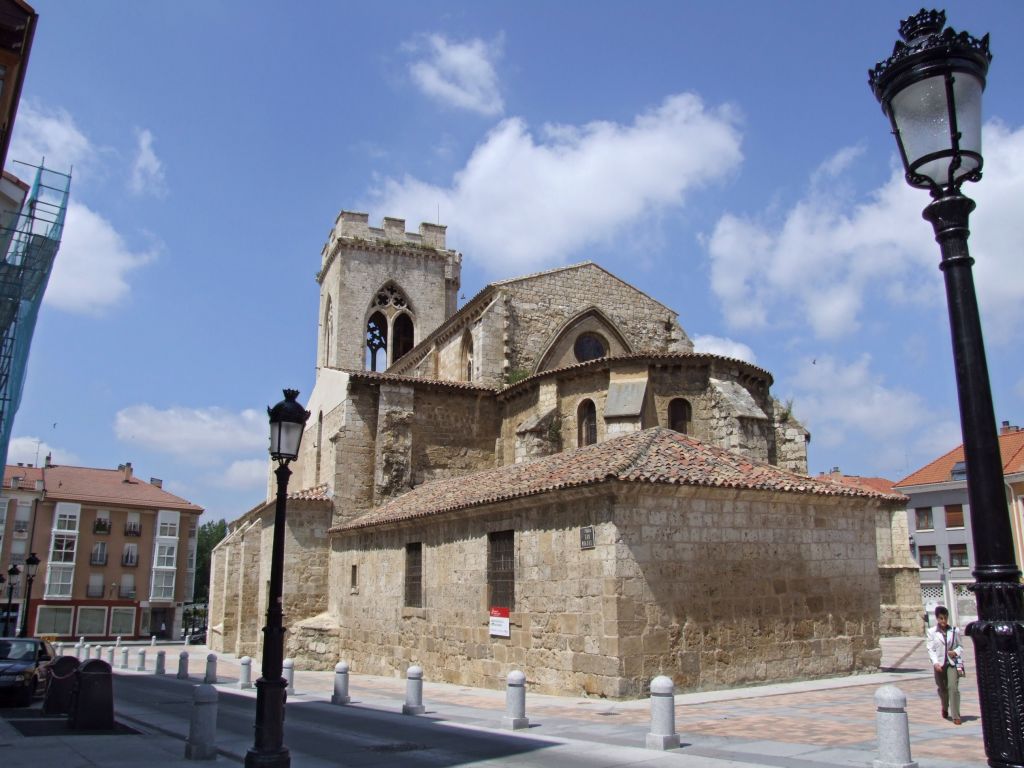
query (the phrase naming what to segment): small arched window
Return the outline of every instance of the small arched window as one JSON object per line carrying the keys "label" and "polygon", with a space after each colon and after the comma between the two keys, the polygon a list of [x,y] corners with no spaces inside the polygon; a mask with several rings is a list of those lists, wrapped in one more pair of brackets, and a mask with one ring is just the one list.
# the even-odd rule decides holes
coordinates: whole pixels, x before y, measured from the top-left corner
{"label": "small arched window", "polygon": [[461,354],[461,367],[463,376],[465,381],[473,381],[473,375],[474,353],[472,334],[468,330],[463,334]]}
{"label": "small arched window", "polygon": [[414,344],[414,326],[412,320],[408,314],[403,312],[395,317],[393,327],[393,347],[390,362],[393,363],[399,359],[413,348]]}
{"label": "small arched window", "polygon": [[595,403],[589,399],[585,399],[580,404],[577,411],[578,443],[579,447],[596,444],[597,440],[597,417]]}
{"label": "small arched window", "polygon": [[590,332],[586,332],[579,335],[576,340],[573,348],[575,357],[578,362],[584,362],[606,356],[608,347],[604,339],[595,333]]}
{"label": "small arched window", "polygon": [[331,298],[328,296],[323,322],[324,326],[323,335],[323,365],[330,366],[331,362],[334,357],[332,348],[333,338],[333,326],[334,322],[333,309]]}
{"label": "small arched window", "polygon": [[376,312],[369,319],[366,331],[366,367],[371,371],[384,370],[387,366],[387,352],[388,330],[387,320],[382,313]]}
{"label": "small arched window", "polygon": [[684,434],[688,434],[692,414],[691,407],[688,401],[682,398],[675,398],[670,401],[668,409],[668,414],[669,428],[673,430]]}

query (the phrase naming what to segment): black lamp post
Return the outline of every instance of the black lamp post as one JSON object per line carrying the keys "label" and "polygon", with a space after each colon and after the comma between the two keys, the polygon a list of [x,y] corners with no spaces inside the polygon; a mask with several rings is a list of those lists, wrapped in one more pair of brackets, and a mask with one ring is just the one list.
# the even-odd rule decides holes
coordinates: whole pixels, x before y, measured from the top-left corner
{"label": "black lamp post", "polygon": [[304,426],[310,415],[296,400],[299,391],[286,389],[284,400],[268,410],[270,425],[270,456],[279,463],[275,471],[277,479],[277,490],[266,625],[264,629],[264,641],[261,676],[256,682],[257,702],[254,746],[248,750],[245,760],[245,768],[288,768],[290,764],[290,753],[283,743],[283,730],[286,683],[282,676],[284,643],[284,632],[282,612],[282,593],[287,486],[291,472],[287,465],[298,456]]}
{"label": "black lamp post", "polygon": [[988,35],[980,39],[945,27],[945,12],[924,10],[900,23],[901,42],[897,42],[891,56],[869,72],[869,83],[889,118],[910,186],[929,190],[933,199],[922,214],[933,226],[945,280],[963,436],[975,562],[974,577],[979,619],[965,629],[974,642],[985,749],[990,767],[1024,766],[1024,591],[1014,553],[995,418],[968,247],[968,217],[976,204],[959,191],[963,182],[981,179],[981,97],[991,56]]}
{"label": "black lamp post", "polygon": [[13,594],[19,582],[21,572],[16,564],[12,564],[8,570],[7,605],[4,620],[4,636],[10,636],[10,631],[11,615],[13,603]]}
{"label": "black lamp post", "polygon": [[19,637],[28,637],[28,629],[31,595],[34,580],[40,561],[35,552],[31,552],[29,556],[25,561],[26,583],[26,587],[21,631]]}

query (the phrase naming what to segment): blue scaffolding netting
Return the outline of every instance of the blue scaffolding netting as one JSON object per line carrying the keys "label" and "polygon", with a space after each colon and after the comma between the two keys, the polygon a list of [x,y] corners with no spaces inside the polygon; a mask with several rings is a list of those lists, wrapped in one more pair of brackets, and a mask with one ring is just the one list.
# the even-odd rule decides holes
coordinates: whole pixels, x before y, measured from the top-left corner
{"label": "blue scaffolding netting", "polygon": [[0,215],[0,246],[5,256],[0,265],[0,460],[0,467],[5,466],[14,419],[22,397],[30,348],[38,314],[62,235],[67,206],[71,176],[40,166],[35,168],[35,179],[20,210]]}

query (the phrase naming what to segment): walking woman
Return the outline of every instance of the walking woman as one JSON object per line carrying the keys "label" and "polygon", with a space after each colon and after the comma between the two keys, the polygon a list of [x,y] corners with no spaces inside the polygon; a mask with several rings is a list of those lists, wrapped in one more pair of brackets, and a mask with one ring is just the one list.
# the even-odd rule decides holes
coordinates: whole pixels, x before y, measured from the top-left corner
{"label": "walking woman", "polygon": [[935,610],[936,626],[927,631],[927,648],[934,670],[934,674],[942,709],[942,718],[951,719],[955,725],[961,725],[959,685],[959,678],[963,672],[963,653],[958,628],[950,626],[948,610],[943,606],[938,606]]}

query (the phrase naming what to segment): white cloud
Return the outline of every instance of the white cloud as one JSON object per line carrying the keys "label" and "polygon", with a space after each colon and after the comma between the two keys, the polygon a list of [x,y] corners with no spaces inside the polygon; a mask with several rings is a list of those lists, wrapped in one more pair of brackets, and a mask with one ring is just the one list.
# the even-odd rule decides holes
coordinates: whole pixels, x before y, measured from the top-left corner
{"label": "white cloud", "polygon": [[[858,330],[869,294],[898,305],[925,300],[937,304],[945,300],[938,268],[939,252],[930,226],[920,217],[929,197],[905,184],[901,170],[895,169],[889,180],[856,206],[844,199],[845,187],[838,178],[861,150],[847,147],[829,159],[812,175],[807,194],[775,224],[732,214],[723,215],[706,242],[711,261],[712,287],[732,328],[766,328],[776,316],[807,323],[819,338],[838,338]],[[983,316],[994,341],[1009,342],[1024,320],[1024,270],[1019,269],[1019,244],[1024,241],[1024,217],[1019,215],[1019,202],[1024,196],[1024,127],[1013,131],[997,121],[985,126],[985,180],[964,190],[979,203],[971,221],[971,250],[976,259],[975,274]]]}
{"label": "white cloud", "polygon": [[739,359],[754,364],[756,363],[756,355],[748,345],[731,339],[710,335],[695,335],[692,340],[694,345],[695,352],[712,354]]}
{"label": "white cloud", "polygon": [[81,459],[72,452],[49,444],[36,436],[20,436],[11,438],[9,445],[7,460],[8,464],[26,463],[38,466],[45,462],[45,456],[50,455],[53,463],[67,465],[81,465]]}
{"label": "white cloud", "polygon": [[127,295],[130,289],[126,278],[130,272],[156,259],[156,249],[135,252],[129,248],[122,237],[109,221],[82,204],[73,201],[69,203],[63,236],[45,296],[46,303],[69,312],[95,314],[115,304]]}
{"label": "white cloud", "polygon": [[135,157],[132,165],[129,188],[135,195],[149,194],[157,196],[161,196],[166,193],[166,186],[163,165],[153,149],[154,135],[147,129],[136,131],[138,143]]}
{"label": "white cloud", "polygon": [[424,56],[410,65],[409,71],[415,84],[428,96],[447,105],[489,116],[500,115],[504,108],[494,65],[501,55],[502,43],[500,39],[490,43],[477,38],[463,42],[451,41],[440,35],[428,35],[406,47]]}
{"label": "white cloud", "polygon": [[268,459],[253,459],[233,461],[222,473],[210,478],[210,484],[219,487],[242,491],[258,491],[266,489],[268,477]]}
{"label": "white cloud", "polygon": [[580,126],[545,126],[538,139],[518,117],[504,120],[476,147],[464,168],[456,174],[449,188],[431,185],[412,177],[386,180],[375,193],[375,210],[413,220],[434,221],[439,212],[462,248],[493,272],[503,274],[564,262],[586,245],[602,241],[662,209],[681,206],[687,191],[730,174],[741,163],[740,138],[733,115],[728,108],[709,109],[693,94],[669,96],[660,106],[636,117],[630,126],[600,121]]}
{"label": "white cloud", "polygon": [[248,409],[238,413],[215,407],[202,409],[175,407],[161,410],[150,405],[135,405],[120,410],[115,416],[115,433],[120,440],[192,462],[203,462],[220,457],[252,453],[266,448],[267,438],[266,417],[255,410]]}
{"label": "white cloud", "polygon": [[[16,160],[37,165],[45,158],[47,166],[63,172],[74,166],[76,178],[85,170],[93,169],[99,151],[77,127],[71,115],[63,109],[48,110],[28,100],[20,103],[8,156],[9,163]],[[24,179],[28,174],[28,169],[15,163],[9,165],[9,171]]]}

